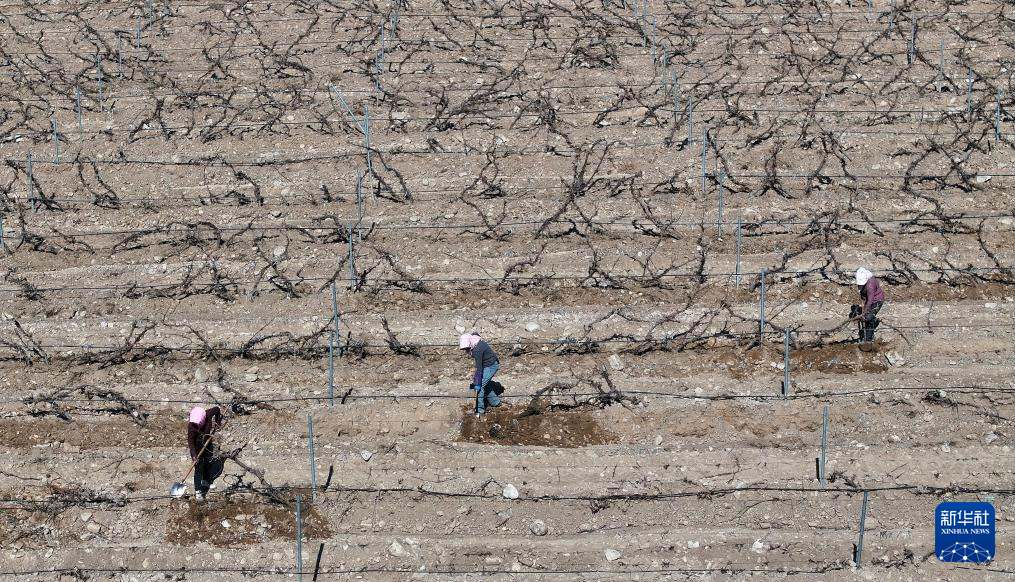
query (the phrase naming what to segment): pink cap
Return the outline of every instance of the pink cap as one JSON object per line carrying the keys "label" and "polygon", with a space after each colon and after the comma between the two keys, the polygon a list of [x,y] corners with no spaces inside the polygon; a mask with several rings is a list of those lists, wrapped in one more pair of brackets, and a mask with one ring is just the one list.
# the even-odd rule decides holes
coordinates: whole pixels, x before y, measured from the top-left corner
{"label": "pink cap", "polygon": [[204,408],[200,407],[195,407],[190,411],[189,418],[189,422],[194,423],[200,425],[204,423],[206,416],[206,412]]}

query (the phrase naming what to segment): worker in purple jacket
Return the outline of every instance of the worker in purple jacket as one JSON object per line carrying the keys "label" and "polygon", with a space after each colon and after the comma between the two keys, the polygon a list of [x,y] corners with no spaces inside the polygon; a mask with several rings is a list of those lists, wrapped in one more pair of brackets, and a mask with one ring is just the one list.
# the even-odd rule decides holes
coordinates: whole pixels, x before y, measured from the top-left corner
{"label": "worker in purple jacket", "polygon": [[478,418],[484,413],[487,403],[491,407],[498,407],[502,403],[494,391],[488,384],[499,369],[499,360],[490,346],[475,332],[468,334],[463,334],[460,338],[460,349],[473,357],[476,367],[471,386],[472,390],[476,391],[476,403],[475,413]]}
{"label": "worker in purple jacket", "polygon": [[187,437],[190,456],[194,465],[194,484],[197,501],[203,501],[212,484],[213,477],[213,464],[214,446],[211,442],[213,432],[222,425],[222,414],[218,406],[206,410],[201,407],[195,407],[190,411]]}
{"label": "worker in purple jacket", "polygon": [[874,338],[874,333],[880,321],[876,316],[882,307],[885,297],[884,292],[877,278],[866,268],[861,267],[856,272],[855,278],[863,304],[858,317],[861,322],[861,342],[871,342]]}

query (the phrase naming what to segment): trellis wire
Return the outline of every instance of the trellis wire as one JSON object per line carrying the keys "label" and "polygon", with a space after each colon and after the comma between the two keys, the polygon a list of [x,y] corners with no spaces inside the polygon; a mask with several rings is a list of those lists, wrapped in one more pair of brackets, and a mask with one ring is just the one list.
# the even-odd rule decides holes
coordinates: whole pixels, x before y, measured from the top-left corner
{"label": "trellis wire", "polygon": [[334,85],[329,83],[329,87],[339,101],[345,109],[349,115],[357,129],[364,133],[366,132],[365,127],[361,122],[357,120],[356,116],[344,98],[339,88]]}

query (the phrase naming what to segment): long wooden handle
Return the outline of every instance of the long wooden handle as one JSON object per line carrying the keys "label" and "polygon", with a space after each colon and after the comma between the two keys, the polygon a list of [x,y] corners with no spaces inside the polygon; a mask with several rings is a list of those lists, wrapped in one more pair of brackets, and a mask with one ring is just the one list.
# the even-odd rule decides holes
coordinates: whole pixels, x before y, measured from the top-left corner
{"label": "long wooden handle", "polygon": [[215,433],[210,433],[207,438],[204,445],[199,452],[196,460],[192,464],[185,475],[183,477],[181,481],[185,481],[192,472],[201,456],[213,439],[210,437]]}

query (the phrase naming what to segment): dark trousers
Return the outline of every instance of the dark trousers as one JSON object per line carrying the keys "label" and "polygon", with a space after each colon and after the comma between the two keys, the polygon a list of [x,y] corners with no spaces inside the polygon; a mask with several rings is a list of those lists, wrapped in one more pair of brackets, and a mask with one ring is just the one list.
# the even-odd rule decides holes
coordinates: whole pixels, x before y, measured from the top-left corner
{"label": "dark trousers", "polygon": [[213,481],[217,477],[215,469],[215,461],[213,457],[213,444],[209,444],[201,456],[199,457],[194,469],[194,483],[195,491],[203,494],[207,494]]}
{"label": "dark trousers", "polygon": [[862,321],[861,324],[862,341],[867,342],[873,341],[875,331],[881,321],[876,317],[884,303],[879,301],[872,304],[870,309]]}

